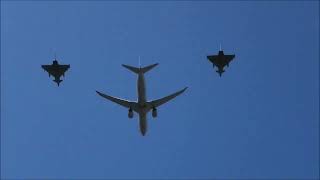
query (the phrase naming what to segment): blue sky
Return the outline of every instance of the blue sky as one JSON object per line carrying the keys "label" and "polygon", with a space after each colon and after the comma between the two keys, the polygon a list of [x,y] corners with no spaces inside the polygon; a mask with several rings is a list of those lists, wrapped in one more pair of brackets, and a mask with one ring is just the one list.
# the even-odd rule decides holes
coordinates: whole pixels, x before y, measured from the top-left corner
{"label": "blue sky", "polygon": [[[215,1],[189,2],[168,1],[160,2],[50,1],[46,2],[1,1],[1,178],[156,178],[319,178],[319,6],[319,1],[252,2],[248,1],[224,2]],[[139,133],[137,116],[133,119],[127,119],[127,110],[96,95],[95,90],[112,95],[133,100],[137,99],[136,90],[136,75],[123,68],[120,64],[138,65],[138,55],[143,66],[157,62],[161,64],[146,74],[147,94],[149,99],[160,98],[188,85],[188,91],[158,109],[158,118],[154,120],[149,114],[149,128],[145,138]],[[39,65],[52,63],[55,51],[61,64],[72,64],[61,86],[57,87]],[[218,53],[220,43],[226,54],[237,54],[235,59],[220,79],[205,56]]]}

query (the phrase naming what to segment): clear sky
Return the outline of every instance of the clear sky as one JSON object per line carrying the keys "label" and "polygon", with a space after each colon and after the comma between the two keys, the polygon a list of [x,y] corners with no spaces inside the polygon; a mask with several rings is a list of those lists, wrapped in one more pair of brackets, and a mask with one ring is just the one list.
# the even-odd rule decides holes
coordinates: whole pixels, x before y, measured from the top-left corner
{"label": "clear sky", "polygon": [[[319,5],[319,1],[283,2],[216,1],[190,2],[167,1],[161,2],[49,1],[44,2],[1,1],[1,178],[168,178],[319,178]],[[137,115],[132,119],[127,119],[128,110],[97,95],[96,90],[115,96],[133,100],[137,99],[136,84],[136,75],[121,66],[122,63],[137,66],[139,55],[143,66],[158,62],[159,66],[146,74],[147,94],[149,99],[161,98],[186,86],[190,87],[186,92],[158,109],[158,118],[153,119],[149,113],[149,127],[146,137],[141,136],[138,127]],[[60,63],[72,65],[59,88],[41,68],[41,64],[51,64],[55,52]],[[233,54],[237,56],[220,79],[205,56],[218,53],[220,42],[226,54]]]}

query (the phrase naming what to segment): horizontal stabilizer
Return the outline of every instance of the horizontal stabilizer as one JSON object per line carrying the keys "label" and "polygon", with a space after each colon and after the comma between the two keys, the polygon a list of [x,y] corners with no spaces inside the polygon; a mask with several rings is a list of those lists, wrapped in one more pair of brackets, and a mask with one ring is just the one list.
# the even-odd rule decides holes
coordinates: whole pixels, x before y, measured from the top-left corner
{"label": "horizontal stabilizer", "polygon": [[140,70],[139,68],[133,67],[128,65],[122,64],[122,66],[130,70],[135,73],[139,74]]}
{"label": "horizontal stabilizer", "polygon": [[140,66],[140,68],[134,67],[128,65],[122,64],[122,66],[128,69],[137,74],[141,73],[145,73],[152,69],[153,68],[159,64],[158,63],[144,67],[141,68]]}

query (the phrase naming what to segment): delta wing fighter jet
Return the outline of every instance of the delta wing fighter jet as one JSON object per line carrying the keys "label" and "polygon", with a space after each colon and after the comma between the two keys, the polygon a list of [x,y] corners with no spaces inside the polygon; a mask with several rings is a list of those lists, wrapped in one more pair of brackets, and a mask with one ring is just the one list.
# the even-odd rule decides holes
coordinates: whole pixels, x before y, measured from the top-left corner
{"label": "delta wing fighter jet", "polygon": [[138,94],[138,100],[136,101],[130,101],[110,96],[102,93],[98,91],[96,91],[99,95],[128,109],[128,116],[129,118],[133,118],[135,111],[139,116],[139,123],[141,134],[144,136],[147,130],[147,114],[151,109],[153,118],[157,117],[157,108],[163,104],[171,100],[177,96],[183,93],[187,88],[187,87],[177,92],[170,95],[157,100],[147,101],[146,94],[146,90],[145,83],[144,74],[159,64],[157,63],[155,64],[144,67],[139,67],[139,68],[126,65],[121,65],[124,67],[137,74],[138,76],[137,84]]}
{"label": "delta wing fighter jet", "polygon": [[53,61],[52,65],[42,65],[42,68],[46,71],[48,72],[50,78],[51,75],[54,76],[55,79],[53,81],[57,83],[58,87],[59,85],[62,81],[60,78],[62,75],[64,78],[65,73],[70,67],[70,65],[60,65],[57,60],[56,57],[54,61]]}
{"label": "delta wing fighter jet", "polygon": [[234,54],[232,55],[225,55],[223,51],[221,49],[221,47],[218,53],[218,55],[215,55],[207,56],[207,58],[213,65],[213,69],[216,65],[218,69],[219,70],[216,70],[217,74],[218,72],[221,78],[222,73],[225,72],[224,68],[225,66],[229,67],[229,63],[233,60],[235,56]]}

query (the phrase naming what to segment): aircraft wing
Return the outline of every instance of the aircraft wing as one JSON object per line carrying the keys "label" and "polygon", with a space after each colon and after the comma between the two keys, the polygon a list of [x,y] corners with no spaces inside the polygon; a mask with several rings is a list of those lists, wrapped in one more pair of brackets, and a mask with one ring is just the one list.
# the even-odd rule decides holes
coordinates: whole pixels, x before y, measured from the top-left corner
{"label": "aircraft wing", "polygon": [[224,58],[219,61],[218,58],[218,56],[214,55],[212,56],[207,56],[208,60],[211,61],[214,65],[219,67],[220,66],[224,67],[225,65],[229,64],[229,62],[233,60],[235,56],[236,55],[224,55]]}
{"label": "aircraft wing", "polygon": [[225,56],[227,63],[228,63],[234,59],[235,55],[225,55]]}
{"label": "aircraft wing", "polygon": [[55,68],[51,65],[42,65],[42,68],[50,74],[48,75],[51,75],[57,78],[58,78],[64,73],[60,73],[60,72],[55,69],[57,68]]}
{"label": "aircraft wing", "polygon": [[42,65],[42,68],[50,74],[54,76],[60,76],[66,72],[70,67],[70,65],[59,65],[58,68],[51,65]]}
{"label": "aircraft wing", "polygon": [[148,106],[151,110],[153,107],[157,107],[173,99],[177,96],[183,93],[187,88],[187,87],[177,92],[163,98],[156,100],[155,100],[148,102]]}
{"label": "aircraft wing", "polygon": [[98,91],[96,91],[99,95],[107,99],[124,107],[129,108],[133,108],[131,109],[137,112],[138,110],[137,106],[138,106],[137,102],[129,101],[122,99],[114,97],[101,93]]}
{"label": "aircraft wing", "polygon": [[53,69],[51,65],[42,65],[42,68],[49,73],[51,74],[55,73],[53,71]]}
{"label": "aircraft wing", "polygon": [[62,74],[67,71],[70,67],[70,65],[59,65],[59,69]]}
{"label": "aircraft wing", "polygon": [[207,59],[213,63],[216,64],[217,58],[217,56],[215,55],[211,56],[207,56]]}
{"label": "aircraft wing", "polygon": [[219,68],[223,68],[227,63],[224,61],[220,61],[217,55],[213,55],[211,56],[207,56],[207,59],[212,63],[214,64],[212,65],[219,67]]}

